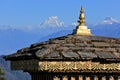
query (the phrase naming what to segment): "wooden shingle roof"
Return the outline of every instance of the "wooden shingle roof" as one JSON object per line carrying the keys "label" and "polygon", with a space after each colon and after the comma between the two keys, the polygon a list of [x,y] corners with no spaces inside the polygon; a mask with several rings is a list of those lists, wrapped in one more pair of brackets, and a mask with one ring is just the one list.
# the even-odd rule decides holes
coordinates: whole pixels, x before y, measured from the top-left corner
{"label": "wooden shingle roof", "polygon": [[120,62],[120,39],[114,38],[103,37],[97,36],[87,36],[71,35],[67,35],[69,36],[65,36],[52,39],[48,40],[49,41],[33,44],[30,47],[19,50],[16,53],[3,57],[7,60],[18,60],[31,59],[48,60],[54,60],[52,61],[60,60],[64,61],[69,60],[73,61],[77,60],[81,61],[82,60],[90,60],[94,61],[109,62]]}

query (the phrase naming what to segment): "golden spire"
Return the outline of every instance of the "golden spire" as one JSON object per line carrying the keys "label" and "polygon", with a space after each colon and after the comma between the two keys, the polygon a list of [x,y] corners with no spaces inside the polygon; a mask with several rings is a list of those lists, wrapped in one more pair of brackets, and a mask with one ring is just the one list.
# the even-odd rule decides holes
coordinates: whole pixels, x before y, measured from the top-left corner
{"label": "golden spire", "polygon": [[79,24],[73,32],[75,35],[84,35],[91,36],[92,35],[90,29],[89,30],[87,26],[85,26],[86,19],[85,21],[84,8],[82,6],[80,12],[79,21],[78,19]]}
{"label": "golden spire", "polygon": [[78,21],[82,27],[83,26],[84,26],[86,21],[85,18],[84,12],[84,8],[82,7],[81,6],[80,16]]}

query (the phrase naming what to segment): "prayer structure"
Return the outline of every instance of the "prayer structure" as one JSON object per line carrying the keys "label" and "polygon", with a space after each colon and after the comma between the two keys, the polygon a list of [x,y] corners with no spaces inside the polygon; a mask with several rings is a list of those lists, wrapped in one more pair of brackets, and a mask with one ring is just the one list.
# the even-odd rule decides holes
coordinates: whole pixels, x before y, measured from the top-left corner
{"label": "prayer structure", "polygon": [[73,30],[73,34],[56,38],[52,39],[49,40],[44,42],[33,44],[30,47],[19,50],[16,53],[3,57],[7,60],[11,61],[11,69],[14,70],[24,70],[22,71],[27,72],[31,75],[31,79],[34,80],[118,80],[120,75],[120,39],[116,38],[112,38],[99,36],[92,35],[91,31],[88,28],[85,24],[84,8],[82,7],[80,12],[81,12],[78,22],[79,22],[79,24],[76,29]]}

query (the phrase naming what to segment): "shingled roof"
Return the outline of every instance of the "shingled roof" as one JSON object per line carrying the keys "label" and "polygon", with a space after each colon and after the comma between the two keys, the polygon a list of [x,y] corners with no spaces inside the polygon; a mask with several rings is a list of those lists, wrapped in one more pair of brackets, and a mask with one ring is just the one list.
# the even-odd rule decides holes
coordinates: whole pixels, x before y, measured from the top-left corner
{"label": "shingled roof", "polygon": [[7,60],[16,60],[31,59],[48,60],[72,60],[70,61],[79,60],[89,60],[96,61],[107,62],[105,61],[114,62],[119,62],[120,60],[120,39],[104,37],[96,36],[87,36],[71,35],[67,35],[69,36],[57,37],[59,38],[50,39],[49,41],[33,44],[30,47],[19,50],[15,53],[11,55],[4,57]]}

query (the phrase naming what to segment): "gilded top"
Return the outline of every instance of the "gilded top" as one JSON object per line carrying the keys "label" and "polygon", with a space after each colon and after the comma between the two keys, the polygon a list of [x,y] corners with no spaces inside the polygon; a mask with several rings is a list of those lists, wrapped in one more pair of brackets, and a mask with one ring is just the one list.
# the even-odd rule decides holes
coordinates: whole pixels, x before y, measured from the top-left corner
{"label": "gilded top", "polygon": [[82,6],[80,12],[79,21],[78,19],[79,24],[73,32],[73,34],[77,35],[90,36],[92,35],[91,30],[87,28],[89,27],[85,26],[85,22],[86,22],[85,18],[84,9]]}
{"label": "gilded top", "polygon": [[78,25],[84,26],[86,21],[85,18],[84,12],[84,8],[82,6],[81,9],[80,13],[81,13],[78,21],[80,24]]}

